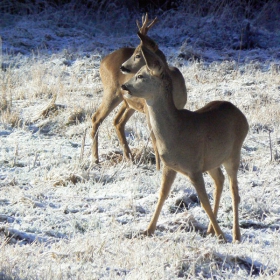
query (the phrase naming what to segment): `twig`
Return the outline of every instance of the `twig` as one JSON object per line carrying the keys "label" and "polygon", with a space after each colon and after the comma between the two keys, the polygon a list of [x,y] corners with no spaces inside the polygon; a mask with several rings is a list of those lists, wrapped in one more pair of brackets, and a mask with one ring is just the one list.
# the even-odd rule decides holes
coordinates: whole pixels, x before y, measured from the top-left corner
{"label": "twig", "polygon": [[28,172],[29,172],[33,169],[35,168],[36,162],[38,158],[38,153],[36,150],[35,154],[32,167],[30,168],[29,168]]}
{"label": "twig", "polygon": [[269,129],[268,134],[269,132],[269,138],[270,152],[270,158],[271,156],[270,160],[272,163],[273,158],[272,151],[272,147],[271,134],[270,136],[271,132]]}
{"label": "twig", "polygon": [[34,118],[30,121],[35,122],[39,120],[39,119],[43,117],[43,118],[47,118],[48,115],[50,111],[55,110],[57,110],[59,106],[55,104],[57,98],[57,94],[55,93],[50,101],[46,107],[38,114],[36,115],[38,116],[32,117]]}
{"label": "twig", "polygon": [[80,153],[80,157],[79,161],[81,162],[83,158],[84,152],[85,142],[87,130],[87,128],[85,128],[82,140],[81,151]]}
{"label": "twig", "polygon": [[0,227],[0,232],[2,231],[8,237],[12,237],[18,240],[23,240],[28,243],[30,244],[36,241],[40,242],[38,243],[43,243],[49,241],[50,239],[51,238],[42,237],[32,233],[29,233],[17,230],[12,228],[6,227]]}
{"label": "twig", "polygon": [[8,180],[8,178],[7,178],[3,181],[0,183],[0,188],[4,186],[12,186],[16,185],[16,181],[14,176],[12,179]]}
{"label": "twig", "polygon": [[13,162],[13,167],[17,166],[16,165],[18,154],[18,144],[17,142],[15,149],[14,157]]}
{"label": "twig", "polygon": [[2,39],[0,35],[0,72],[2,69],[3,58],[2,53]]}
{"label": "twig", "polygon": [[238,57],[236,69],[236,74],[239,68],[240,59],[242,47],[243,39],[243,34],[244,28],[242,28],[240,42],[240,49],[239,47]]}

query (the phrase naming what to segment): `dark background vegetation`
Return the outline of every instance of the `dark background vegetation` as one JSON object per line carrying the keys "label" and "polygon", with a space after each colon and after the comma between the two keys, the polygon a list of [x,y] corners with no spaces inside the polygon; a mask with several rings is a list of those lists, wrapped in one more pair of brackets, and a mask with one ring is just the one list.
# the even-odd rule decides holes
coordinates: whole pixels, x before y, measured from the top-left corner
{"label": "dark background vegetation", "polygon": [[0,11],[2,12],[16,14],[22,14],[39,13],[50,7],[55,8],[59,8],[63,7],[68,9],[84,11],[86,9],[89,13],[93,13],[97,11],[101,11],[106,12],[110,8],[118,9],[119,8],[125,8],[132,12],[144,12],[152,10],[156,12],[164,11],[172,9],[185,11],[190,13],[194,13],[201,16],[220,13],[225,8],[231,8],[236,13],[250,19],[254,17],[255,13],[263,9],[274,11],[277,6],[275,13],[280,12],[279,4],[279,0],[226,0],[222,1],[214,0],[155,0],[151,1],[143,0],[134,1],[130,0],[63,0],[62,1],[54,0],[42,1],[44,0],[2,0],[0,3]]}
{"label": "dark background vegetation", "polygon": [[[217,49],[229,48],[234,50],[259,48],[266,49],[280,46],[280,0],[163,0],[139,0],[135,1],[129,0],[53,0],[0,0],[0,31],[3,42],[11,45],[3,46],[16,52],[16,47],[12,47],[14,41],[7,30],[23,18],[29,18],[34,15],[39,22],[48,19],[48,27],[56,24],[56,33],[58,27],[69,28],[79,27],[89,34],[95,34],[99,29],[103,31],[118,33],[122,31],[135,33],[135,25],[130,23],[132,19],[139,18],[142,13],[149,12],[150,19],[158,15],[164,28],[172,28],[181,32],[174,33],[172,37],[165,38],[163,34],[153,36],[158,43],[165,45],[172,45],[172,38],[175,44],[182,45],[184,36],[190,38],[188,44],[193,46],[196,50],[206,46]],[[32,45],[29,39],[30,49],[42,48],[38,42]],[[27,42],[17,42],[18,45],[23,45]],[[111,28],[104,28],[104,22]],[[32,33],[30,27],[27,32]],[[33,33],[33,37],[38,36]],[[45,36],[41,34],[42,39]]]}
{"label": "dark background vegetation", "polygon": [[[261,49],[277,48],[280,44],[280,0],[225,0],[221,1],[215,0],[139,0],[135,1],[129,0],[50,0],[46,1],[40,0],[0,0],[0,33],[4,48],[15,53],[45,48],[56,49],[50,44],[54,41],[49,34],[40,33],[41,42],[32,40],[39,36],[32,29],[32,25],[23,32],[19,30],[22,34],[12,36],[10,30],[11,26],[23,24],[21,20],[34,17],[43,30],[45,25],[49,28],[53,28],[56,38],[69,33],[74,27],[93,36],[101,30],[107,34],[136,33],[135,19],[140,19],[141,14],[148,12],[151,19],[158,15],[161,25],[173,32],[171,37],[163,34],[154,34],[153,37],[158,43],[167,46],[182,45],[193,46],[191,57],[201,57],[200,53],[193,55],[193,50],[198,51],[206,47],[222,50],[223,48],[236,50]],[[182,57],[188,58],[184,50]],[[67,47],[63,41],[60,46]],[[43,24],[44,18],[47,23]],[[279,53],[274,56],[279,57]]]}
{"label": "dark background vegetation", "polygon": [[[0,13],[4,14],[23,15],[27,15],[45,13],[56,10],[60,10],[72,12],[76,14],[82,14],[84,18],[93,19],[96,15],[108,18],[124,15],[132,17],[136,14],[147,12],[152,16],[158,15],[159,16],[167,11],[173,11],[177,13],[192,15],[200,17],[213,16],[217,18],[221,16],[228,17],[228,21],[233,19],[254,21],[254,26],[263,26],[270,31],[280,30],[280,0],[191,0],[154,0],[150,1],[144,0],[139,0],[135,1],[129,0],[61,0],[63,1],[55,0],[0,0]],[[0,26],[4,19],[0,17]]]}

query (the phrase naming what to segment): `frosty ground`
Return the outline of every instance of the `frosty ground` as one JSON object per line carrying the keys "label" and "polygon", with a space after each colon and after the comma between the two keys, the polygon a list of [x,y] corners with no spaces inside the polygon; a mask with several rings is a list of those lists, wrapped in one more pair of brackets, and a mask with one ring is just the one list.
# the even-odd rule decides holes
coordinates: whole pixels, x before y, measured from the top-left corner
{"label": "frosty ground", "polygon": [[[279,234],[280,218],[280,129],[280,35],[279,30],[272,30],[260,20],[251,22],[250,48],[240,50],[240,39],[247,22],[228,21],[229,16],[199,18],[171,11],[159,14],[159,21],[149,33],[166,55],[169,63],[178,67],[183,74],[188,90],[187,109],[196,110],[212,100],[228,100],[242,110],[248,119],[250,130],[242,149],[242,159],[238,176],[241,196],[240,219],[242,243],[231,244],[232,213],[230,192],[226,181],[218,216],[219,223],[229,242],[221,245],[215,237],[205,236],[208,220],[206,214],[201,208],[194,189],[186,177],[178,175],[161,214],[155,236],[148,238],[138,238],[137,232],[146,228],[154,209],[160,184],[161,172],[156,171],[145,116],[136,112],[126,126],[127,139],[132,150],[140,155],[134,164],[124,161],[112,123],[116,111],[110,114],[99,129],[99,147],[102,163],[91,165],[91,116],[101,102],[103,93],[99,73],[100,60],[108,53],[123,46],[137,46],[135,19],[142,17],[125,11],[114,16],[83,18],[73,12],[53,11],[36,15],[25,16],[3,15],[1,22],[2,54],[0,105],[0,206],[0,279],[174,279],[181,278],[246,279],[250,278],[277,279],[280,274],[280,238]],[[213,181],[205,174],[207,192],[212,203]],[[136,237],[131,239],[125,238],[128,232],[134,233]]]}

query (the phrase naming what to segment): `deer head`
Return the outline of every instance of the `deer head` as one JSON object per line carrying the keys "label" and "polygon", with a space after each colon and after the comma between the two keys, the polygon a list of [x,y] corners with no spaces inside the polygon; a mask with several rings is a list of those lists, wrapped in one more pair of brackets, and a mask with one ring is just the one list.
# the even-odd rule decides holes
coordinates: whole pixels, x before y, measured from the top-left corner
{"label": "deer head", "polygon": [[126,83],[122,85],[122,89],[126,92],[125,95],[126,98],[137,97],[146,99],[148,104],[157,97],[159,91],[169,83],[170,79],[165,70],[165,65],[159,57],[148,49],[142,45],[141,50],[142,54],[145,65],[137,72],[133,78],[132,78]]}
{"label": "deer head", "polygon": [[137,72],[145,63],[141,51],[141,46],[144,46],[154,52],[158,51],[158,47],[157,45],[152,39],[147,36],[147,34],[150,28],[157,22],[157,18],[155,18],[148,26],[148,14],[146,14],[145,17],[143,15],[142,22],[142,27],[137,20],[137,25],[139,30],[137,34],[140,39],[140,44],[136,48],[133,54],[128,60],[124,62],[120,68],[120,69],[124,75],[125,74],[132,73],[133,74]]}

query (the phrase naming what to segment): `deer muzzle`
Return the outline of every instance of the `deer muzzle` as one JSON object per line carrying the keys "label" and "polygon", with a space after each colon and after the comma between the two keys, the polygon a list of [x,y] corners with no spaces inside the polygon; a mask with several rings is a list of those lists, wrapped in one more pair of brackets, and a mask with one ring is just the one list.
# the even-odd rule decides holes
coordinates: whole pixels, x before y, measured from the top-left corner
{"label": "deer muzzle", "polygon": [[123,66],[121,66],[120,69],[123,74],[126,74],[132,72],[130,70]]}
{"label": "deer muzzle", "polygon": [[129,98],[132,96],[131,93],[128,88],[124,83],[121,87],[124,92],[125,90],[124,97]]}
{"label": "deer muzzle", "polygon": [[129,91],[129,90],[125,84],[124,84],[121,86],[122,90],[130,92]]}

